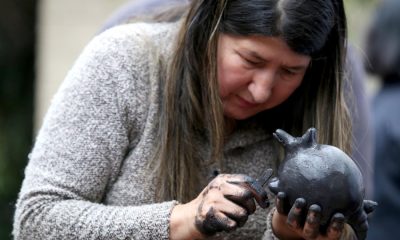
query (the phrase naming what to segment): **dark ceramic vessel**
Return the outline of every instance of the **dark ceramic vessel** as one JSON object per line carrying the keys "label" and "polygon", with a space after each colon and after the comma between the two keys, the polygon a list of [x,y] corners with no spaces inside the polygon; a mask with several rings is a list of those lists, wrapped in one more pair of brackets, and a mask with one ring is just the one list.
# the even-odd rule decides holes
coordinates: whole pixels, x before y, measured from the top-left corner
{"label": "dark ceramic vessel", "polygon": [[301,137],[296,138],[281,130],[277,130],[274,134],[275,138],[282,144],[285,150],[285,158],[278,171],[278,178],[268,184],[273,193],[283,192],[286,194],[289,205],[292,206],[296,199],[301,197],[305,199],[307,204],[307,209],[313,204],[317,204],[322,208],[321,219],[321,225],[326,226],[333,214],[340,212],[347,218],[358,214],[362,211],[364,194],[363,178],[359,169],[350,157],[341,150],[333,146],[320,144],[316,143],[316,130],[312,127]]}

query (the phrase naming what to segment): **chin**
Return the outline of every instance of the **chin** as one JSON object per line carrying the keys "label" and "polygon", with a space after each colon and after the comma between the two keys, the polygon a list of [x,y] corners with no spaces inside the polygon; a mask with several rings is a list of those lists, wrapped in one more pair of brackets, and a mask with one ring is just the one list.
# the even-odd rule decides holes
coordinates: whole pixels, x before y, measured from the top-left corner
{"label": "chin", "polygon": [[256,114],[242,113],[225,113],[225,116],[228,118],[236,120],[244,120],[249,118],[255,115]]}

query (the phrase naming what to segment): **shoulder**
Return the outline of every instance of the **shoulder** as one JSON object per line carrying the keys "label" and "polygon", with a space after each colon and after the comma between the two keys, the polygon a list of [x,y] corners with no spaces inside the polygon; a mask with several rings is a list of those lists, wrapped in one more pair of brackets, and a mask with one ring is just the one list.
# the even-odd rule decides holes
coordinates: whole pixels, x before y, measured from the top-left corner
{"label": "shoulder", "polygon": [[128,91],[132,93],[139,88],[138,84],[146,86],[150,86],[149,81],[153,84],[157,84],[158,76],[152,74],[158,72],[160,60],[168,58],[172,51],[173,40],[178,28],[177,23],[133,23],[114,27],[103,32],[94,37],[85,48],[75,63],[69,74],[76,80],[83,81],[98,85],[104,85],[103,89],[112,86],[120,92]]}
{"label": "shoulder", "polygon": [[125,54],[130,55],[134,53],[136,54],[147,54],[151,51],[155,51],[162,52],[169,51],[175,38],[177,31],[179,27],[179,23],[131,23],[129,24],[119,25],[102,32],[93,39],[92,45],[97,45],[98,49],[102,49],[102,51],[113,52],[120,54]]}
{"label": "shoulder", "polygon": [[146,121],[146,117],[153,104],[158,104],[160,100],[159,96],[160,86],[162,62],[167,61],[172,54],[172,47],[179,27],[177,23],[131,23],[114,27],[103,32],[95,37],[88,47],[87,51],[90,52],[90,60],[96,62],[99,67],[109,76],[109,83],[104,85],[111,86],[115,89],[118,99],[120,108],[124,109],[127,122],[135,123],[140,125]]}
{"label": "shoulder", "polygon": [[167,54],[171,51],[168,39],[173,39],[174,32],[177,27],[171,23],[160,24],[138,23],[117,26],[107,30],[95,36],[85,47],[68,74],[76,80],[90,82],[109,82],[119,82],[124,79],[128,80],[133,78],[140,79],[147,76],[148,72],[149,64],[158,62],[161,53]]}
{"label": "shoulder", "polygon": [[[158,76],[149,76],[153,73],[159,72],[162,62],[168,62],[173,51],[173,44],[175,41],[175,37],[179,27],[177,23],[132,23],[130,24],[120,25],[107,30],[95,36],[85,48],[77,62],[76,65],[87,70],[91,70],[97,72],[101,71],[108,75],[113,75],[109,80],[132,80],[149,81],[157,80]],[[124,73],[127,77],[120,78]]]}

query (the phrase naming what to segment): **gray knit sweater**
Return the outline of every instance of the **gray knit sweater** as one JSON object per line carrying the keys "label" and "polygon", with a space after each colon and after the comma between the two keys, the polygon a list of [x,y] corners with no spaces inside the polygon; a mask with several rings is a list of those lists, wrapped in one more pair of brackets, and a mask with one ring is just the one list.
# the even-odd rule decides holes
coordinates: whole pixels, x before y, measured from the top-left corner
{"label": "gray knit sweater", "polygon": [[[151,171],[146,170],[156,139],[156,120],[159,116],[160,96],[160,60],[170,60],[172,43],[175,39],[178,23],[165,23],[161,24],[130,24],[111,29],[93,39],[75,63],[53,100],[42,127],[39,132],[25,171],[25,176],[16,207],[13,235],[17,239],[169,239],[169,215],[176,201],[156,203],[154,199],[156,188],[154,184],[155,178]],[[222,173],[241,173],[256,177],[269,167],[276,169],[277,161],[272,137],[255,124],[249,123],[235,131],[230,137],[225,146]],[[261,239],[267,229],[266,219],[269,209],[258,208],[255,214],[250,217],[245,226],[229,234],[223,233],[213,237],[217,239]],[[203,164],[202,170],[204,187],[212,177],[217,166]],[[209,151],[207,143],[201,138],[192,140],[198,142],[199,150],[207,155]],[[264,238],[269,239],[268,233]]]}

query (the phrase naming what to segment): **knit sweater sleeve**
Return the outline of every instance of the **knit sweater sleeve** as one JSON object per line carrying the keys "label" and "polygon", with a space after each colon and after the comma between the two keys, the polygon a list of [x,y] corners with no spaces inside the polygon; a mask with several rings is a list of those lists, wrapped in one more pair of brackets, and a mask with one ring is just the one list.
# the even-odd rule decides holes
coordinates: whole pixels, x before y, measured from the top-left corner
{"label": "knit sweater sleeve", "polygon": [[[139,206],[108,206],[102,203],[110,183],[117,175],[128,149],[130,126],[126,123],[131,120],[124,115],[125,110],[123,95],[128,83],[140,88],[143,84],[133,84],[147,68],[144,60],[149,56],[144,43],[138,40],[134,45],[131,41],[135,41],[135,36],[126,37],[122,29],[109,31],[97,37],[87,46],[70,71],[53,100],[42,127],[39,132],[25,171],[25,176],[16,207],[13,234],[15,239],[164,239],[168,239],[169,232],[169,216],[175,202],[168,202]],[[137,99],[130,99],[134,102],[139,102],[144,89],[132,89],[138,94]]]}

